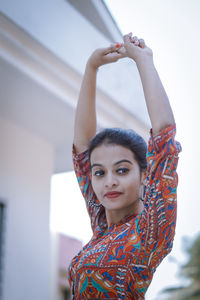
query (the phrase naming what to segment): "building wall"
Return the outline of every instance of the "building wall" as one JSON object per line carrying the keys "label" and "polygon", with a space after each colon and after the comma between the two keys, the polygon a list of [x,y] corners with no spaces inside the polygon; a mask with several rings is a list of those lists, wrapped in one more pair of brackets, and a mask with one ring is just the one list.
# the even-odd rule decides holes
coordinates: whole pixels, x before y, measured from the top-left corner
{"label": "building wall", "polygon": [[[10,111],[6,120],[0,116],[0,196],[7,204],[3,281],[3,300],[47,300],[54,289],[55,284],[53,271],[55,266],[53,262],[54,254],[50,265],[50,248],[56,253],[52,243],[50,247],[49,225],[50,187],[50,179],[53,172],[54,146],[42,138],[31,133],[31,129],[24,123],[15,124],[10,122]],[[11,23],[16,24],[53,54],[79,74],[83,73],[87,58],[95,48],[110,44],[109,40],[65,0],[20,0],[16,1],[8,0],[1,0],[0,7],[2,13],[9,17]],[[114,100],[118,101],[123,105],[127,104],[131,111],[136,112],[134,120],[143,118],[142,122],[145,123],[146,111],[143,104],[143,95],[139,78],[134,64],[124,60],[119,63],[105,66],[101,69],[98,75],[98,86],[106,93],[102,100],[102,93],[97,94],[98,102],[106,112],[111,110],[106,101],[107,94]],[[49,69],[49,73],[53,73],[61,79],[60,86],[65,85],[64,76],[59,67],[52,70],[55,64],[50,64],[46,58],[42,59],[41,52],[30,43],[30,39],[17,40],[10,34],[6,40],[8,48],[13,39],[12,47],[16,42],[16,49],[21,48],[21,52],[14,52],[17,56],[12,57],[13,51],[5,52],[6,61],[12,64],[29,79],[36,80],[41,86],[45,86],[53,95],[58,96],[57,87],[50,89],[52,81],[40,76],[34,76],[38,72],[34,72],[37,66],[37,60],[44,65],[45,71]],[[11,110],[15,110],[14,99],[19,99],[22,94],[32,114],[30,102],[34,105],[40,102],[41,97],[33,97],[30,88],[25,95],[26,80],[22,80],[25,87],[21,86],[20,90],[15,92],[10,76],[5,90],[11,90],[15,95],[9,99],[11,106]],[[69,101],[65,93],[65,98],[55,98],[68,106],[70,101],[70,110],[76,106],[77,97],[72,96]],[[41,124],[34,119],[38,126],[49,128],[45,119],[41,118]],[[77,89],[76,80],[70,81],[71,87],[76,93]],[[125,113],[120,124],[128,125]],[[22,104],[19,115],[29,116],[24,112]],[[51,122],[58,131],[54,117]],[[21,65],[21,55],[27,64]],[[8,110],[7,98],[3,103]],[[2,98],[6,94],[2,87]],[[30,68],[27,75],[25,66]],[[69,146],[71,152],[71,144],[67,139]],[[14,83],[19,87],[17,79]],[[25,51],[28,56],[22,56]],[[69,129],[63,125],[64,130]],[[49,112],[48,102],[46,106]],[[30,54],[31,60],[27,59]],[[50,274],[52,285],[50,285]],[[34,58],[32,66],[32,56]]]}
{"label": "building wall", "polygon": [[[14,2],[11,0],[1,0],[0,6],[3,13],[10,18],[17,24],[54,53],[65,62],[77,71],[83,74],[87,59],[96,48],[109,46],[111,42],[72,6],[65,0],[42,0],[44,1],[36,0],[32,1],[20,0]],[[143,96],[142,87],[135,63],[126,58],[114,64],[110,64],[102,67],[98,73],[98,87],[108,94],[112,98],[119,103],[129,111],[133,113],[135,118],[141,120],[147,127],[151,126]],[[119,36],[118,43],[123,38]]]}
{"label": "building wall", "polygon": [[5,232],[3,260],[3,300],[9,300],[13,299],[18,300],[32,300],[39,299],[44,300],[49,299],[50,249],[49,217],[50,181],[53,168],[53,151],[51,146],[47,143],[23,128],[16,125],[0,117],[0,197],[6,205]]}
{"label": "building wall", "polygon": [[0,5],[2,13],[9,17],[14,22],[26,31],[54,53],[78,71],[83,71],[85,66],[86,59],[93,49],[104,44],[108,41],[103,34],[99,31],[73,7],[65,0],[32,0],[28,1],[24,0],[19,0],[14,2],[11,0],[2,0]]}
{"label": "building wall", "polygon": [[[72,258],[82,249],[82,242],[72,237],[67,236],[63,234],[59,233],[58,236],[58,250],[59,248],[58,257],[59,257],[58,264],[58,269],[62,271],[67,272]],[[60,285],[66,286],[67,284],[65,275],[63,279],[60,275],[59,281]]]}
{"label": "building wall", "polygon": [[83,245],[81,241],[69,236],[60,233],[52,232],[52,248],[54,252],[52,256],[51,273],[51,295],[50,300],[61,300],[66,299],[63,294],[68,291],[69,293],[69,299],[70,297],[70,289],[68,279],[68,268],[72,259],[81,249]]}

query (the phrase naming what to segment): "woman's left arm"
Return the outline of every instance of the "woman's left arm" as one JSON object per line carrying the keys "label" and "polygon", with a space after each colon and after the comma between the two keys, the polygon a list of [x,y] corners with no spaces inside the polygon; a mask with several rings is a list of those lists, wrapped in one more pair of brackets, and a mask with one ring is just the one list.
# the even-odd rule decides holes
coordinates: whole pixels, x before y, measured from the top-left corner
{"label": "woman's left arm", "polygon": [[131,38],[131,34],[129,34],[124,36],[124,47],[126,51],[126,55],[134,60],[137,66],[139,72],[143,87],[144,94],[149,115],[151,122],[153,133],[154,135],[157,134],[170,125],[174,124],[175,122],[172,110],[166,93],[153,62],[153,54],[151,49],[146,46],[144,40],[140,39],[136,37]]}

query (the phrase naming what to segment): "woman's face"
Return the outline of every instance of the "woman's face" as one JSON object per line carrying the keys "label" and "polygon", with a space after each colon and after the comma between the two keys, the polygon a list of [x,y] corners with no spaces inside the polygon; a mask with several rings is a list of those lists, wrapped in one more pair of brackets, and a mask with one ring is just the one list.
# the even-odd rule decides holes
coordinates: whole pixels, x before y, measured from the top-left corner
{"label": "woman's face", "polygon": [[140,172],[140,168],[138,163],[135,159],[133,154],[131,150],[120,145],[110,144],[102,144],[94,149],[91,154],[91,159],[90,157],[92,172],[92,186],[95,193],[97,197],[103,206],[108,210],[123,210],[127,208],[127,210],[132,209],[140,197],[142,197],[143,187],[144,174]]}

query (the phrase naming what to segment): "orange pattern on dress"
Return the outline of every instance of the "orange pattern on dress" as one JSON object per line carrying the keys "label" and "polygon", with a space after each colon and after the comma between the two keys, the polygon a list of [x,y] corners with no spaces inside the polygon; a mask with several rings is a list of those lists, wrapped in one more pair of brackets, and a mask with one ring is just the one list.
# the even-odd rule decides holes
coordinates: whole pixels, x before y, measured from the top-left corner
{"label": "orange pattern on dress", "polygon": [[155,136],[151,136],[148,144],[146,186],[144,202],[144,210],[137,216],[133,215],[125,217],[117,224],[112,224],[106,232],[107,225],[104,207],[101,205],[94,192],[91,185],[91,175],[90,164],[87,151],[77,155],[74,148],[73,155],[74,167],[79,185],[86,202],[86,204],[91,221],[93,232],[92,238],[72,260],[69,271],[69,278],[72,290],[72,298],[77,300],[82,299],[143,299],[146,291],[152,279],[154,273],[156,269],[165,256],[171,251],[175,232],[176,216],[176,191],[178,180],[176,171],[178,160],[178,154],[181,150],[180,144],[174,140],[175,134],[175,124],[165,129],[159,134]]}

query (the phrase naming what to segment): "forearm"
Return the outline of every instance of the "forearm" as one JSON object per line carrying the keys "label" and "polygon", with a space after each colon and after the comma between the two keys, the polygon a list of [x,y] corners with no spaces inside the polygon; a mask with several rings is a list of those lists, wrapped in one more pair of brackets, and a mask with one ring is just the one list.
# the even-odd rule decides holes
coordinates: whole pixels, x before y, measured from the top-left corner
{"label": "forearm", "polygon": [[89,140],[95,135],[96,131],[96,116],[95,105],[96,83],[96,77],[97,69],[93,68],[87,63],[86,67],[81,87],[79,95],[78,103],[76,111],[75,119],[74,136],[74,144],[78,153],[82,152],[87,149]]}
{"label": "forearm", "polygon": [[124,55],[118,52],[116,46],[111,45],[110,47],[98,49],[95,50],[90,57],[86,66],[85,72],[82,83],[80,91],[76,113],[75,119],[74,140],[74,144],[78,153],[85,151],[88,146],[89,141],[96,133],[96,109],[95,105],[96,83],[96,77],[98,68],[105,64],[115,62],[119,59],[124,57]]}
{"label": "forearm", "polygon": [[136,63],[141,79],[145,98],[147,107],[151,122],[153,131],[154,134],[158,133],[163,129],[172,124],[174,124],[174,118],[173,114],[167,95],[160,79],[153,62],[153,59],[150,55],[145,57],[141,57],[141,59],[138,59]]}

